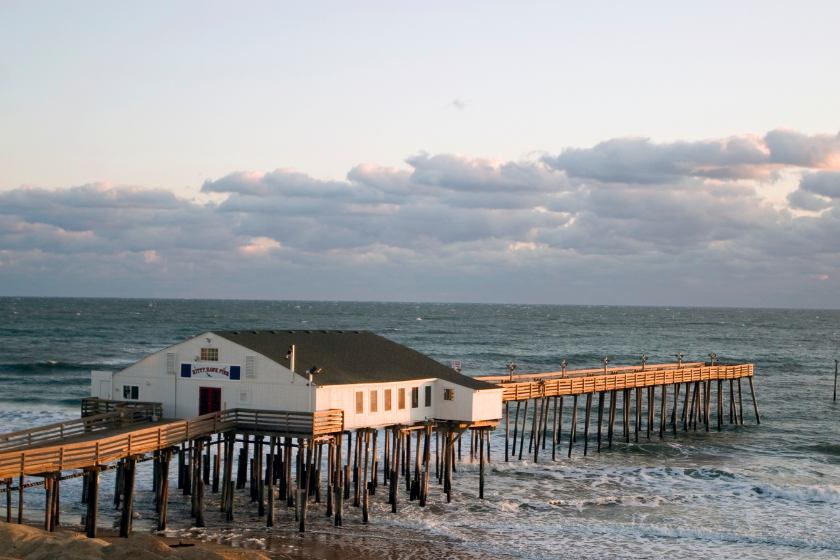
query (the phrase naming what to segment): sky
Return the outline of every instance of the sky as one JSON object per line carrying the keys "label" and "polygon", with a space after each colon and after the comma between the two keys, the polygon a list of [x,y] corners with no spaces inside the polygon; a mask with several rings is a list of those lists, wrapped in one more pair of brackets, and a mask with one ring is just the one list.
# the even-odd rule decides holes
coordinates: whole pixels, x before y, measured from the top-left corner
{"label": "sky", "polygon": [[0,296],[156,297],[840,308],[840,143],[839,2],[794,2],[7,2],[0,3]]}

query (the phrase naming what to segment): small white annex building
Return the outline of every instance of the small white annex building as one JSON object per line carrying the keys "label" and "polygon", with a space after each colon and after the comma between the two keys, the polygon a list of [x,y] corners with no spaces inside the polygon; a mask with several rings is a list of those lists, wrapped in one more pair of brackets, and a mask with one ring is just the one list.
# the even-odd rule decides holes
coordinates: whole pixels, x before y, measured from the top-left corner
{"label": "small white annex building", "polygon": [[[433,420],[448,420],[470,422],[499,420],[502,416],[502,388],[461,374],[416,351],[369,332],[357,331],[219,331],[205,333],[155,353],[118,372],[92,371],[91,396],[109,400],[155,402],[163,403],[163,417],[183,419],[232,408],[298,412],[314,412],[335,409],[344,410],[345,430]],[[319,370],[309,383],[312,369]]]}

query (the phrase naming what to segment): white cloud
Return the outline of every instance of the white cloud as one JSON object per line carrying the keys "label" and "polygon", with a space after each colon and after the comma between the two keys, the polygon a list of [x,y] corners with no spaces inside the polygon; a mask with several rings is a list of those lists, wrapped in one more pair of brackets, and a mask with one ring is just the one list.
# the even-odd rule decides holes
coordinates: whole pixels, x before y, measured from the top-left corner
{"label": "white cloud", "polygon": [[[656,282],[687,289],[731,275],[748,276],[754,293],[798,292],[804,279],[826,276],[828,286],[840,271],[840,207],[840,172],[836,171],[837,137],[784,131],[691,143],[655,144],[647,140],[619,139],[535,161],[510,161],[453,154],[421,154],[407,159],[408,168],[380,167],[368,162],[352,168],[344,181],[320,180],[290,169],[238,172],[204,183],[202,190],[222,200],[205,205],[182,199],[165,190],[100,183],[52,191],[29,186],[0,193],[0,253],[3,257],[3,284],[10,293],[29,287],[31,278],[64,278],[67,286],[86,286],[90,277],[133,277],[174,293],[195,288],[195,269],[213,267],[213,282],[231,282],[231,286],[277,286],[270,280],[289,273],[285,286],[313,297],[340,298],[343,292],[377,299],[411,279],[435,293],[478,277],[477,288],[464,287],[452,298],[481,298],[485,285],[515,286],[574,276],[576,284],[562,280],[564,286],[604,285],[624,279],[638,290],[647,289],[651,271],[657,271]],[[781,203],[767,196],[779,173],[800,177],[798,185]],[[511,291],[552,299],[552,282],[539,289]],[[700,278],[685,282],[685,270]],[[248,262],[248,274],[243,277],[242,262]]]}

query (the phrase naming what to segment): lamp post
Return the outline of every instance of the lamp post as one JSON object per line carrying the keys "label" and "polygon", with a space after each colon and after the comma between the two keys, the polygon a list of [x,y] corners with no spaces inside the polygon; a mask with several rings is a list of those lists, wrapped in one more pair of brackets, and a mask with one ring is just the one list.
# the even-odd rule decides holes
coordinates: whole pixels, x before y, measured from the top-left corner
{"label": "lamp post", "polygon": [[290,361],[289,369],[292,373],[291,378],[291,382],[294,382],[295,375],[294,371],[295,365],[295,346],[296,345],[292,344],[286,354],[286,359]]}
{"label": "lamp post", "polygon": [[714,366],[714,361],[716,357],[716,354],[714,353],[710,353],[709,356],[711,360],[710,366]]}
{"label": "lamp post", "polygon": [[513,382],[513,373],[516,368],[516,366],[512,361],[509,365],[509,376],[510,374],[509,381],[512,382]]}
{"label": "lamp post", "polygon": [[681,368],[682,366],[682,360],[683,356],[682,353],[678,353],[675,357],[677,358],[678,362],[678,368]]}
{"label": "lamp post", "polygon": [[561,361],[561,377],[565,377],[565,372],[567,363],[565,359]]}
{"label": "lamp post", "polygon": [[608,357],[605,357],[603,361],[604,367],[604,375],[607,375],[607,368],[608,364],[610,361]]}
{"label": "lamp post", "polygon": [[641,357],[642,367],[642,371],[645,371],[645,366],[647,358],[646,354]]}

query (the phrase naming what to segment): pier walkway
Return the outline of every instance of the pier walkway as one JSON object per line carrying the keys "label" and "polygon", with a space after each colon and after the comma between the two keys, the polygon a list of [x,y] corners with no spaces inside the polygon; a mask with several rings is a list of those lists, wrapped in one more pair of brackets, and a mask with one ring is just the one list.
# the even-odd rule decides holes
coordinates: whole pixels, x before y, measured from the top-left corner
{"label": "pier walkway", "polygon": [[[531,423],[528,456],[533,453],[534,461],[538,460],[540,450],[546,449],[550,426],[552,460],[556,458],[562,435],[564,397],[572,397],[571,423],[569,435],[568,457],[572,456],[573,447],[578,437],[578,397],[585,397],[583,437],[585,456],[589,451],[589,439],[594,394],[598,396],[597,423],[597,453],[602,449],[602,433],[606,404],[608,446],[612,446],[619,403],[621,404],[623,437],[629,444],[632,430],[637,443],[642,430],[649,437],[656,427],[656,388],[660,390],[659,436],[664,437],[668,425],[672,425],[675,436],[682,421],[684,431],[697,429],[698,421],[709,432],[712,400],[716,401],[716,426],[720,431],[724,423],[724,381],[728,381],[729,424],[744,424],[744,415],[741,379],[746,378],[750,386],[756,422],[761,424],[753,380],[754,364],[720,364],[697,362],[657,364],[608,368],[608,359],[603,368],[565,371],[513,375],[514,367],[511,363],[511,374],[504,376],[486,376],[477,378],[504,387],[503,401],[505,405],[505,461],[516,455],[520,412],[524,405],[518,458],[522,460],[525,440],[526,424]],[[517,403],[511,444],[510,429],[511,403]],[[669,387],[673,387],[673,403],[669,420],[667,395]],[[682,412],[678,415],[680,392],[684,386],[685,390]],[[527,411],[532,400],[534,409],[530,419]],[[631,412],[635,412],[635,422],[631,423]],[[635,407],[632,401],[635,393]]]}

